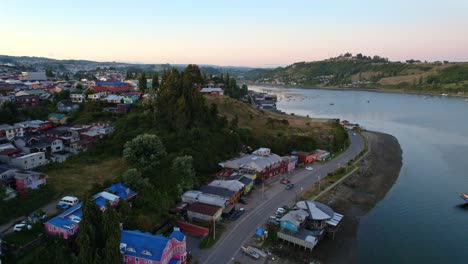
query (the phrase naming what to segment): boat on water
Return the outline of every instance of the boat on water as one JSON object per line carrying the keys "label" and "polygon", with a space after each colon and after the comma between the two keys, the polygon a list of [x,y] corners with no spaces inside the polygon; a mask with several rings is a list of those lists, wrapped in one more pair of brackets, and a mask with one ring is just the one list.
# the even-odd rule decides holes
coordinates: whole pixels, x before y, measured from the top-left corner
{"label": "boat on water", "polygon": [[448,94],[444,93],[442,93],[442,96],[448,96]]}
{"label": "boat on water", "polygon": [[468,203],[468,194],[464,193],[460,193],[460,196],[464,201]]}
{"label": "boat on water", "polygon": [[468,98],[467,99],[466,97],[465,102],[468,102]]}
{"label": "boat on water", "polygon": [[334,103],[330,103],[330,105],[334,105]]}

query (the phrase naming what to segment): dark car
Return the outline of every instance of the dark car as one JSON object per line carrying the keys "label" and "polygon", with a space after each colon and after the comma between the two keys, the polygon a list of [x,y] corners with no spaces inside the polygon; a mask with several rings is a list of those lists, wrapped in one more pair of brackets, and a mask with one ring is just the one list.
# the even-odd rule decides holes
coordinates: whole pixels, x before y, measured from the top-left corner
{"label": "dark car", "polygon": [[294,188],[294,184],[289,184],[286,186],[286,190],[290,190]]}
{"label": "dark car", "polygon": [[242,204],[248,204],[248,199],[246,198],[242,198],[238,201]]}

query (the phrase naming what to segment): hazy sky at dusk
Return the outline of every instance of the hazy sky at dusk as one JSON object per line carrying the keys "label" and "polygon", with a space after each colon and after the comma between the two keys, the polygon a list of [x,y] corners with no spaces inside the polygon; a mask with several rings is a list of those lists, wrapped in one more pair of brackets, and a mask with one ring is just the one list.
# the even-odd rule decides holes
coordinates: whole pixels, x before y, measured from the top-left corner
{"label": "hazy sky at dusk", "polygon": [[349,0],[227,1],[138,1],[98,0],[24,1],[0,0],[0,23],[2,27],[0,41],[0,54],[13,55],[42,56],[60,59],[86,59],[102,61],[116,61],[154,63],[186,63],[257,66],[284,65],[299,61],[319,60],[347,52],[379,55],[395,60],[403,60],[411,58],[431,61],[435,60],[468,61],[468,0],[425,1],[419,0],[360,0],[353,1]]}

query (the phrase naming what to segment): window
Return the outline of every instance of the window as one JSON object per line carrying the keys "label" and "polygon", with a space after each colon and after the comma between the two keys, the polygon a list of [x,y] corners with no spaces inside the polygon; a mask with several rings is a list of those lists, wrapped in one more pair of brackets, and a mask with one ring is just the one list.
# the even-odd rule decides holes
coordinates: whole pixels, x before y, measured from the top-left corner
{"label": "window", "polygon": [[135,264],[139,264],[139,258],[137,256],[135,259]]}
{"label": "window", "polygon": [[124,263],[127,263],[128,262],[128,258],[127,255],[124,255]]}

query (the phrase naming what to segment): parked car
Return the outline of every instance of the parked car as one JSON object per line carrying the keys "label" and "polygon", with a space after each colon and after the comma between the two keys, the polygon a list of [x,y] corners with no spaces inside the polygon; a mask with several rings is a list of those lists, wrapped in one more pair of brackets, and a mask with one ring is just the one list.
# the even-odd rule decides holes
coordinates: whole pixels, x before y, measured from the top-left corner
{"label": "parked car", "polygon": [[290,207],[286,205],[283,205],[282,208],[286,210],[290,210]]}
{"label": "parked car", "polygon": [[286,186],[286,190],[290,190],[294,188],[294,184],[290,183],[292,184],[289,184]]}
{"label": "parked car", "polygon": [[62,198],[58,203],[59,204],[65,204],[69,206],[70,207],[74,206],[79,203],[79,201],[77,197],[70,196],[66,196]]}
{"label": "parked car", "polygon": [[288,184],[292,182],[287,178],[284,178],[280,180],[280,183],[283,184]]}
{"label": "parked car", "polygon": [[313,170],[313,167],[309,166],[308,166],[304,169],[311,171]]}
{"label": "parked car", "polygon": [[248,199],[243,197],[238,201],[242,204],[248,204]]}
{"label": "parked car", "polygon": [[16,233],[17,232],[21,231],[25,229],[30,230],[32,229],[32,226],[26,223],[25,223],[21,222],[23,223],[16,224],[13,229]]}
{"label": "parked car", "polygon": [[57,209],[61,210],[65,210],[71,207],[67,204],[63,203],[61,203],[59,202],[56,207]]}
{"label": "parked car", "polygon": [[267,224],[279,225],[281,223],[275,219],[268,219]]}
{"label": "parked car", "polygon": [[240,209],[236,211],[231,215],[230,219],[233,221],[237,220],[241,215],[245,213],[245,209],[244,208],[240,208]]}

